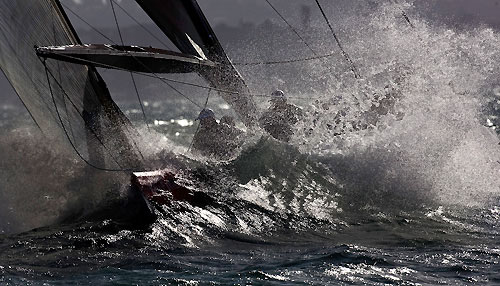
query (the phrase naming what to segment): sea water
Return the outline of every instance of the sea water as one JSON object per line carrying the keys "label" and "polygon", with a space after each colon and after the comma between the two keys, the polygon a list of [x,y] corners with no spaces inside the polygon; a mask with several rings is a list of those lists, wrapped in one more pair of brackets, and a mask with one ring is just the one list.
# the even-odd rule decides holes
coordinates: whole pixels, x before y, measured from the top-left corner
{"label": "sea water", "polygon": [[[223,162],[194,155],[188,148],[197,126],[193,120],[197,111],[186,101],[145,100],[149,129],[144,124],[136,102],[120,102],[121,107],[147,139],[140,145],[154,168],[167,167],[177,171],[184,183],[213,197],[217,204],[197,208],[181,201],[164,208],[154,223],[140,227],[128,225],[104,215],[91,216],[117,206],[127,190],[129,174],[91,172],[64,143],[64,138],[50,141],[39,132],[20,106],[2,105],[1,131],[0,256],[0,284],[13,285],[407,285],[500,285],[500,150],[498,135],[500,34],[484,26],[457,31],[413,17],[411,26],[405,26],[395,5],[383,5],[362,20],[352,37],[360,40],[346,44],[363,75],[362,80],[354,80],[341,59],[330,66],[307,64],[301,67],[319,75],[341,70],[340,77],[324,77],[326,89],[310,90],[288,100],[303,108],[305,116],[295,127],[295,137],[288,143],[278,142],[259,130],[251,134],[233,159]],[[375,124],[361,129],[354,127],[380,99],[392,92],[398,96],[391,112],[378,116]],[[265,81],[263,73],[247,71],[250,83]],[[209,104],[220,114],[228,110],[222,101],[214,99]],[[307,73],[296,73],[299,82]]]}

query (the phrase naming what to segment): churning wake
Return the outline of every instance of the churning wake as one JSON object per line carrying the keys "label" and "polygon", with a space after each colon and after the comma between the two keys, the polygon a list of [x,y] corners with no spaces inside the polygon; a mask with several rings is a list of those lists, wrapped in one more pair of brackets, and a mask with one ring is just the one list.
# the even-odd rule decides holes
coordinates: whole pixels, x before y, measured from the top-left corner
{"label": "churning wake", "polygon": [[[207,164],[201,168],[216,178],[206,190],[219,198],[224,208],[211,211],[194,211],[199,220],[222,229],[254,234],[267,233],[274,229],[297,229],[327,225],[334,230],[343,225],[365,220],[404,216],[431,217],[443,207],[456,210],[489,208],[497,204],[500,192],[500,149],[497,126],[500,103],[498,88],[500,53],[497,48],[500,40],[499,33],[485,26],[457,31],[417,17],[411,5],[382,4],[366,17],[345,17],[337,24],[348,37],[344,44],[360,71],[361,79],[355,79],[341,56],[320,64],[313,62],[294,69],[297,82],[321,81],[316,90],[287,85],[287,69],[280,67],[275,78],[267,79],[265,68],[251,72],[251,80],[267,87],[278,81],[289,91],[291,100],[302,107],[307,115],[305,120],[296,126],[295,135],[290,146],[265,137],[245,147],[234,161],[218,164]],[[320,47],[330,44],[323,38],[312,40],[313,45]],[[402,8],[412,15],[410,24],[401,16]],[[274,42],[280,42],[280,36],[274,35]]]}

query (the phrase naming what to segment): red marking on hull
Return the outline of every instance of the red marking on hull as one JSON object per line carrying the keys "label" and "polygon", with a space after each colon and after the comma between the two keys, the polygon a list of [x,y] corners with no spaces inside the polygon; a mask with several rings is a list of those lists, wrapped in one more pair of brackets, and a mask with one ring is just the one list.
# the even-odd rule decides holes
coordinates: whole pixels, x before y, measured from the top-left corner
{"label": "red marking on hull", "polygon": [[161,205],[166,205],[173,201],[180,201],[193,202],[195,198],[195,194],[192,190],[180,185],[175,182],[175,176],[170,172],[166,170],[156,170],[158,171],[144,172],[135,172],[132,174],[131,181],[132,187],[144,195],[146,199]]}

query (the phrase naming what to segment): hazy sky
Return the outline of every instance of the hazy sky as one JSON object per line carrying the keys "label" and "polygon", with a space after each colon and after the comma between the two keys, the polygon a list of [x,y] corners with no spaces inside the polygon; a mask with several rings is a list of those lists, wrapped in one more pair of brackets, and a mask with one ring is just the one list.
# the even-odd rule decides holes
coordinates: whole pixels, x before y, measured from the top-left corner
{"label": "hazy sky", "polygon": [[[235,25],[242,21],[258,23],[273,16],[273,12],[264,0],[199,0],[198,2],[206,16],[213,25],[223,23]],[[94,25],[100,27],[107,27],[115,25],[110,6],[109,0],[61,0],[61,2],[68,6]],[[115,1],[141,22],[148,22],[149,19],[133,0]],[[134,21],[124,14],[118,6],[117,12],[120,17],[121,24],[126,25],[134,24]],[[74,25],[77,27],[87,28],[85,24],[80,21],[74,21]],[[305,1],[289,0],[284,1],[280,0],[284,5],[288,2],[303,2]]]}
{"label": "hazy sky", "polygon": [[[480,22],[490,24],[495,27],[500,27],[500,9],[499,0],[416,0],[413,4],[424,13],[434,18],[441,18],[448,21],[472,23]],[[258,23],[270,18],[276,18],[275,14],[264,0],[197,0],[212,25],[223,23],[236,26],[240,21]],[[109,0],[62,0],[63,3],[75,10],[83,17],[96,26],[114,26]],[[311,0],[269,0],[285,13],[295,12],[303,6],[310,6],[315,9],[315,2]],[[144,22],[149,20],[133,0],[116,1],[137,19]],[[360,2],[372,2],[379,3],[383,0],[319,0],[326,6],[333,8]],[[133,24],[132,20],[122,14],[120,18],[121,23],[125,25]],[[82,21],[74,21],[74,26],[86,28]],[[401,4],[402,0],[398,0]]]}
{"label": "hazy sky", "polygon": [[[455,25],[482,23],[500,29],[500,0],[416,0],[414,4],[421,15],[439,21]],[[277,19],[276,15],[265,0],[197,0],[210,23],[214,25],[220,24],[237,25],[242,22],[249,22],[257,24],[267,19]],[[60,0],[64,5],[75,11],[88,22],[97,27],[114,27],[115,25],[110,5],[109,0]],[[317,8],[313,0],[268,0],[292,21],[300,20],[300,10],[305,6],[310,6],[312,11]],[[356,3],[380,3],[384,0],[319,0],[331,14],[332,10]],[[133,0],[116,0],[124,8],[136,19],[143,23],[151,21]],[[6,92],[8,84],[4,76],[0,73],[0,87],[4,89],[3,98],[7,100],[16,100],[12,89],[8,87],[11,92]],[[117,7],[117,12],[121,26],[135,25],[134,21],[127,16]],[[68,11],[67,12],[74,26],[78,29],[89,29],[89,27]],[[401,3],[404,0],[395,0]]]}

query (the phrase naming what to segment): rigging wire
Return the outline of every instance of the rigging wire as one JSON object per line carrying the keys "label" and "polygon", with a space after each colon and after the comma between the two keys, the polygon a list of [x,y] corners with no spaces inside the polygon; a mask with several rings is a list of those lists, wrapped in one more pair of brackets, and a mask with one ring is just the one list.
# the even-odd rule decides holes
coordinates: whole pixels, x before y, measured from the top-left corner
{"label": "rigging wire", "polygon": [[[79,19],[103,37],[112,43],[116,45],[117,45],[113,40],[104,34],[84,19],[71,9],[67,6],[62,3],[61,4],[62,6],[69,11]],[[192,100],[170,84],[168,82],[162,81],[163,82],[173,90],[180,95],[198,107],[200,107],[200,105]],[[147,68],[148,67],[141,63],[143,62],[137,61],[141,64]],[[133,55],[132,56],[133,58],[137,60]]]}
{"label": "rigging wire", "polygon": [[[203,89],[212,90],[222,93],[235,94],[251,96],[256,97],[262,97],[269,98],[273,96],[267,94],[247,93],[242,93],[238,91],[232,90],[228,90],[206,86],[199,84],[182,81],[168,78],[159,76],[156,74],[150,74],[142,72],[132,71],[132,73],[140,75],[147,77],[153,78],[168,82],[176,83],[189,86],[196,87]],[[130,70],[109,65],[90,60],[72,56],[68,55],[61,54],[58,56],[91,64],[100,66],[102,67],[114,69],[123,71],[130,72]],[[314,97],[287,96],[287,98],[302,99],[314,99]],[[202,108],[202,106],[197,103],[194,103],[197,107]]]}
{"label": "rigging wire", "polygon": [[116,0],[112,0],[109,2],[112,2],[117,6],[130,18],[143,29],[155,39],[162,44],[165,48],[172,49],[171,47],[164,42],[146,27],[142,24],[134,17],[129,13],[127,12],[125,8],[123,8]]}
{"label": "rigging wire", "polygon": [[[110,0],[111,4],[115,4],[128,16],[133,20],[142,28],[165,47],[168,49],[173,49],[170,47],[161,40],[148,29],[139,22],[114,0]],[[194,136],[188,149],[188,153],[190,150],[194,140]],[[208,98],[210,94],[210,89],[205,103],[205,108],[208,102]],[[199,127],[199,123],[195,133],[195,135],[198,131],[200,126]],[[137,88],[134,80],[134,87],[136,88],[136,92],[137,92]],[[132,72],[129,73],[132,75]],[[116,17],[115,15],[115,19],[116,21]],[[122,40],[122,44],[123,46],[123,42]],[[149,126],[148,124],[148,128],[149,130]],[[133,80],[133,75],[132,78]],[[142,103],[141,106],[142,108]]]}
{"label": "rigging wire", "polygon": [[284,60],[271,61],[251,62],[233,62],[233,65],[238,66],[249,66],[266,65],[270,65],[285,64],[292,63],[309,61],[327,58],[331,57],[336,55],[338,53],[328,53],[330,54],[321,55],[317,55],[310,57],[296,59]]}
{"label": "rigging wire", "polygon": [[209,89],[208,92],[204,105],[203,109],[206,109],[209,99],[211,91],[211,89]]}
{"label": "rigging wire", "polygon": [[[240,66],[247,66],[268,65],[283,64],[299,62],[315,60],[334,56],[337,53],[330,53],[328,54],[315,56],[313,57],[309,57],[298,59],[285,60],[273,61],[249,62],[234,62],[233,65]],[[111,39],[78,15],[71,9],[67,6],[61,3],[62,6],[76,16],[76,17],[102,36],[109,41],[114,43],[112,39]],[[165,47],[171,49],[171,48],[157,37],[150,31],[139,22],[131,15],[121,6],[115,0],[111,0],[115,4],[131,18],[157,40],[161,42]]]}
{"label": "rigging wire", "polygon": [[[75,105],[68,96],[60,84],[48,68],[44,60],[44,64],[49,87],[54,105],[61,124],[66,135],[70,143],[75,151],[80,157],[84,161],[89,165],[97,169],[107,171],[132,171],[129,169],[109,169],[96,166],[92,164],[81,155],[74,144],[71,140],[64,125],[55,100],[49,78],[49,72],[73,105]],[[153,73],[155,78],[162,80],[208,89],[208,95],[204,107],[205,109],[212,89],[216,90],[220,92],[239,94],[238,92],[227,90],[217,89],[196,84],[169,79],[160,77]],[[357,73],[355,65],[350,59],[349,55],[345,51],[341,45],[321,6],[317,0],[315,0],[324,17],[342,53],[351,64],[353,73],[359,77],[359,73]],[[310,58],[293,60],[255,63],[234,63],[240,65],[278,64],[303,61],[329,57],[334,55],[333,53],[327,55],[311,57]],[[271,4],[268,0],[265,0],[292,29],[297,35],[315,55],[314,51],[285,19]],[[114,42],[106,36],[80,17],[74,12],[63,4],[68,9],[77,17],[110,41]],[[401,11],[404,18],[413,29],[414,27],[404,10]],[[114,8],[113,7],[113,12],[120,36],[123,46],[123,39],[118,24]],[[269,97],[268,95],[256,94],[249,94],[247,95],[256,96]],[[106,147],[100,140],[95,133],[94,133],[101,144],[106,148]],[[186,98],[199,107],[199,105],[186,97]],[[139,97],[144,116],[145,116],[141,101]],[[146,75],[144,73],[134,72],[138,74]],[[121,167],[117,161],[113,158],[117,164],[117,165]],[[134,84],[137,93],[137,88],[134,80]],[[33,119],[39,128],[38,123]],[[133,80],[132,72],[129,71],[132,77]],[[118,5],[114,0],[111,1]],[[120,6],[119,6],[122,10],[124,9]]]}
{"label": "rigging wire", "polygon": [[[17,90],[14,89],[15,92],[17,96],[23,105],[25,109],[28,113],[33,121],[37,127],[42,133],[42,134],[44,133],[42,129],[37,121],[30,110],[27,106],[26,104],[17,91]],[[0,69],[2,72],[5,78],[9,81],[10,85],[13,86],[12,83],[10,83],[10,80],[7,76],[3,70],[4,69]]]}
{"label": "rigging wire", "polygon": [[[191,149],[193,145],[194,141],[194,139],[199,130],[201,126],[201,124],[199,121],[197,127],[190,144],[188,149],[187,150],[188,153]],[[206,109],[209,99],[210,95],[212,89],[209,89],[207,95],[204,106],[202,110],[205,109]]]}
{"label": "rigging wire", "polygon": [[[150,131],[150,129],[144,109],[140,95],[138,91],[134,76],[130,71],[130,74],[134,87],[137,96],[141,109],[148,131]],[[114,7],[113,2],[111,2],[111,6],[114,17],[115,22],[119,35],[122,46],[124,46],[124,43],[121,31],[118,22]],[[133,143],[139,152],[140,156],[144,161],[144,157],[138,146],[136,141],[134,140],[133,139]]]}
{"label": "rigging wire", "polygon": [[308,61],[327,58],[334,56],[338,53],[333,52],[328,54],[322,55],[318,55],[314,50],[308,43],[298,32],[286,19],[276,8],[269,0],[265,0],[267,3],[274,11],[287,25],[295,34],[307,47],[311,51],[314,56],[310,57],[296,59],[286,60],[269,61],[253,62],[234,62],[233,65],[240,66],[246,66],[267,65],[284,64]]}
{"label": "rigging wire", "polygon": [[[169,82],[196,87],[204,89],[212,89],[216,91],[224,93],[237,94],[259,97],[270,97],[269,95],[263,94],[241,93],[236,91],[226,90],[201,85],[167,78],[159,76],[155,73],[151,73],[152,75],[145,73],[131,71],[133,73],[148,77],[155,78],[160,80],[189,101],[201,109],[201,106],[197,103],[182,93],[170,84]],[[349,55],[345,51],[342,46],[319,2],[315,0],[338,45],[342,53],[348,62],[351,63],[351,69],[355,75],[356,78],[360,78],[359,74],[354,64],[350,59]],[[319,59],[333,56],[336,53],[330,53],[332,54],[323,55],[300,59],[292,60],[245,63],[234,63],[235,65],[246,66],[255,65],[276,64],[289,63]],[[114,41],[98,30],[68,7],[62,3],[62,5],[82,21],[102,36],[114,44]],[[110,68],[131,72],[130,70],[123,69],[108,65],[67,55],[62,55],[65,57],[72,58]],[[311,99],[311,97],[300,97],[288,96],[289,98],[306,99]],[[273,8],[287,24],[289,24],[281,14],[271,5]],[[147,68],[145,65],[132,55],[140,64]],[[265,0],[270,4],[272,3]],[[299,36],[302,40],[304,39]]]}
{"label": "rigging wire", "polygon": [[[117,172],[126,172],[133,171],[133,169],[126,169],[122,168],[118,162],[111,154],[104,144],[98,137],[94,130],[90,127],[89,129],[94,135],[98,141],[105,149],[110,155],[114,162],[118,165],[120,169],[112,169],[100,167],[95,165],[85,158],[76,147],[71,139],[67,130],[64,124],[56,102],[50,80],[49,74],[59,86],[65,95],[69,99],[71,103],[73,103],[55,77],[49,69],[47,65],[45,60],[40,59],[44,66],[48,85],[54,107],[58,118],[65,135],[73,149],[80,159],[88,165],[98,170],[104,171]],[[79,111],[78,113],[83,119],[83,117]],[[77,111],[76,106],[74,107]]]}
{"label": "rigging wire", "polygon": [[[325,58],[336,55],[334,53],[318,56],[308,43],[303,39],[297,31],[277,10],[268,0],[266,1],[271,7],[309,49],[313,53],[314,57],[311,57],[300,59],[277,61],[241,63],[233,63],[236,65],[245,66],[278,64],[298,62]],[[318,0],[315,0],[333,36],[343,55],[350,64],[352,72],[354,73],[355,78],[360,78],[359,72],[349,56],[342,46],[322,8]],[[209,99],[210,93],[212,89],[222,92],[239,94],[239,92],[233,92],[235,91],[217,89],[196,84],[168,79],[157,76],[154,72],[154,77],[163,81],[167,81],[179,83],[206,89],[208,89],[207,97],[204,106],[206,108]],[[115,20],[122,44],[124,45],[123,40],[117,19],[113,3],[117,4],[126,14],[147,31],[150,32],[139,23],[118,4],[114,0],[110,0]],[[147,124],[146,116],[143,107],[132,72],[133,71],[129,71],[133,81],[136,92],[140,102],[142,111]],[[77,15],[70,9],[66,7],[68,9],[79,18],[99,33],[109,40],[110,39],[93,27],[87,22]],[[402,15],[408,24],[413,28],[414,27],[404,10],[402,10]],[[267,95],[257,94],[247,94],[253,96],[259,96],[268,97]],[[199,107],[199,105],[186,97],[186,98]],[[192,141],[188,150],[188,152],[194,142]],[[135,72],[137,74],[141,74],[143,73]],[[197,132],[200,126],[198,124]],[[73,144],[71,141],[68,136],[71,144]],[[75,151],[78,152],[75,147]]]}
{"label": "rigging wire", "polygon": [[[107,39],[116,45],[116,44],[111,38],[107,37],[107,36],[92,25],[89,23],[75,12],[70,8],[66,5],[61,2],[59,2],[64,8],[68,10],[79,19],[103,37]],[[144,157],[142,153],[139,149],[135,140],[132,140],[134,145],[136,146],[141,157],[144,159]],[[62,85],[59,83],[60,88],[63,90]],[[100,143],[104,145],[102,142]],[[74,105],[73,101],[72,104]]]}
{"label": "rigging wire", "polygon": [[[324,62],[326,63],[326,58],[338,54],[336,53],[332,53],[325,56],[318,56],[314,49],[307,43],[303,37],[301,37],[297,30],[288,22],[285,18],[269,1],[270,0],[265,0],[269,5],[288,26],[297,36],[307,47],[311,51],[314,56],[310,59],[321,59],[325,60]],[[342,80],[339,75],[338,75],[331,69],[334,68],[330,65],[328,65],[328,70],[330,70],[331,74],[332,75],[340,82],[343,87],[347,89],[346,85]],[[296,60],[298,61],[302,61],[305,59],[300,59],[302,60]]]}
{"label": "rigging wire", "polygon": [[[65,96],[69,100],[73,107],[77,112],[80,117],[85,121],[83,114],[78,110],[78,108],[66,92],[60,83],[46,64],[46,59],[42,59],[38,58],[42,61],[46,71],[46,75],[48,73],[54,80]],[[112,156],[110,151],[99,137],[96,132],[96,131],[89,127],[89,129],[96,139],[104,148],[110,155],[110,156],[116,164],[120,167],[121,167],[117,160]],[[67,135],[68,135],[59,112],[57,108],[57,106],[55,106],[56,110],[56,112],[60,120],[60,122],[66,134]],[[49,86],[51,94],[52,95],[53,95],[52,88],[50,88],[50,81],[48,81]],[[70,140],[69,136],[68,136],[68,140]],[[77,151],[78,152],[79,151],[75,149],[75,151]]]}
{"label": "rigging wire", "polygon": [[356,79],[360,79],[361,78],[359,73],[355,65],[348,54],[344,49],[330,23],[321,5],[318,0],[315,0],[315,1],[325,20],[337,44],[340,49],[342,54],[348,63],[350,64],[352,72],[353,72]]}
{"label": "rigging wire", "polygon": [[407,22],[410,26],[411,28],[415,28],[415,27],[412,22],[411,22],[409,18],[404,10],[401,10],[402,15]]}
{"label": "rigging wire", "polygon": [[[141,98],[140,94],[139,93],[135,79],[132,72],[130,72],[130,74],[134,87],[138,100],[140,105],[144,120],[146,124],[148,131],[150,131],[150,128]],[[119,35],[122,46],[124,46],[124,43],[121,31],[118,22],[114,7],[114,1],[112,0],[110,2],[114,18]]]}
{"label": "rigging wire", "polygon": [[[398,8],[401,10],[401,14],[405,20],[409,25],[411,28],[415,28],[415,27],[411,21],[407,14],[403,8]],[[394,1],[392,2],[398,6],[400,6],[400,3],[399,5],[398,0],[392,0]]]}
{"label": "rigging wire", "polygon": [[298,32],[282,15],[270,2],[269,0],[265,0],[267,3],[276,13],[288,26],[296,35],[309,49],[314,55],[315,56],[317,56],[316,52],[312,49],[312,48],[302,37]]}
{"label": "rigging wire", "polygon": [[[238,66],[248,66],[265,65],[269,65],[282,64],[299,62],[308,61],[325,58],[334,56],[337,53],[328,53],[330,54],[320,55],[315,54],[315,56],[311,57],[296,59],[286,60],[272,61],[250,62],[234,62],[231,64]],[[146,27],[142,24],[134,17],[129,13],[115,0],[110,0],[117,6],[128,16],[137,24],[147,32],[158,41],[165,47],[169,49],[173,49],[160,39]],[[301,38],[299,34],[295,31],[296,34]],[[275,8],[268,2],[271,7]],[[282,16],[282,18],[286,23],[286,21]],[[274,10],[278,13],[279,15],[278,11]]]}
{"label": "rigging wire", "polygon": [[[285,60],[272,61],[250,62],[234,62],[233,65],[240,66],[247,66],[268,65],[285,64],[308,61],[316,60],[331,57],[336,55],[336,53],[331,53],[323,55],[318,55],[313,52],[315,56],[297,59]],[[80,16],[75,12],[67,6],[61,3],[62,6],[73,14],[92,29],[110,42],[114,43],[114,41],[96,28],[91,24]],[[169,48],[166,44],[159,39],[151,32],[139,22],[114,0],[110,0],[115,4],[139,25],[155,38],[168,48]],[[176,88],[167,82],[163,82],[177,93],[198,107],[201,106],[195,102],[181,92]],[[311,50],[313,51],[311,47],[303,39],[293,27],[291,27],[294,31]],[[283,20],[288,23],[282,15],[268,2]]]}

